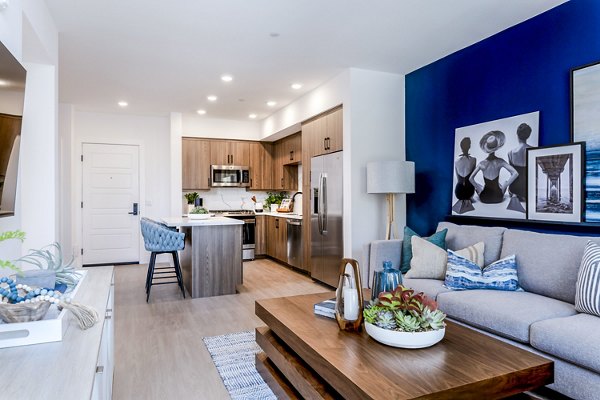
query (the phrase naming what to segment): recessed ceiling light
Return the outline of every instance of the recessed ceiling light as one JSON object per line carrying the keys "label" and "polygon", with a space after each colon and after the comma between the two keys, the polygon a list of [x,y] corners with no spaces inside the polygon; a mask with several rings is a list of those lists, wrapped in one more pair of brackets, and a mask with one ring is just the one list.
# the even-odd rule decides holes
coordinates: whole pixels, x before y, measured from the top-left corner
{"label": "recessed ceiling light", "polygon": [[197,110],[197,113],[200,115],[204,115],[206,114],[206,110],[202,109],[198,109],[200,110]]}
{"label": "recessed ceiling light", "polygon": [[268,105],[266,106],[273,107],[278,103],[274,101],[269,101],[266,104]]}
{"label": "recessed ceiling light", "polygon": [[255,119],[257,118],[257,114],[252,113],[247,116],[251,119]]}
{"label": "recessed ceiling light", "polygon": [[0,86],[8,86],[9,84],[9,82],[5,80],[0,80]]}
{"label": "recessed ceiling light", "polygon": [[128,106],[128,102],[124,101],[119,101],[118,104],[120,107],[126,107]]}
{"label": "recessed ceiling light", "polygon": [[207,95],[207,100],[211,101],[212,102],[216,101],[217,100],[217,96],[213,95],[209,95],[208,97]]}
{"label": "recessed ceiling light", "polygon": [[302,88],[302,84],[300,83],[293,83],[291,86],[292,89],[297,90]]}
{"label": "recessed ceiling light", "polygon": [[280,35],[279,33],[275,32],[271,32],[269,35],[270,37],[275,38],[279,37]]}
{"label": "recessed ceiling light", "polygon": [[234,78],[230,75],[222,75],[221,78],[222,81],[227,82],[231,82],[233,79]]}

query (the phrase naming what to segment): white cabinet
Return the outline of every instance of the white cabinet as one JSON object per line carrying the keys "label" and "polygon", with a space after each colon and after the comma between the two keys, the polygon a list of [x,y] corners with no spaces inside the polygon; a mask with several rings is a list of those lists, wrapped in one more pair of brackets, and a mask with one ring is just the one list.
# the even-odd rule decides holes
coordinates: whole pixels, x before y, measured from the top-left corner
{"label": "white cabinet", "polygon": [[114,368],[114,274],[111,283],[108,299],[105,310],[99,310],[99,313],[104,313],[104,323],[101,343],[96,366],[96,371],[91,399],[94,400],[110,400],[112,397],[112,391]]}

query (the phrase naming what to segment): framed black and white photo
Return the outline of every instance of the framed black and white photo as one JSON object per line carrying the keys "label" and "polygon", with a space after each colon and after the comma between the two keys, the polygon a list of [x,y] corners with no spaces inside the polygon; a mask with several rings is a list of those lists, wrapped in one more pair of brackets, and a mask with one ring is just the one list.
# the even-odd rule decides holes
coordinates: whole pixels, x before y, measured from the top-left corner
{"label": "framed black and white photo", "polygon": [[526,219],[527,184],[526,180],[527,162],[526,149],[538,146],[539,134],[539,111],[456,129],[454,154],[453,175],[452,215],[516,219]]}
{"label": "framed black and white photo", "polygon": [[572,69],[571,74],[571,137],[573,142],[586,142],[585,187],[586,198],[585,203],[585,221],[590,222],[600,222],[600,100],[600,62]]}
{"label": "framed black and white photo", "polygon": [[528,219],[545,221],[566,222],[581,222],[583,213],[583,190],[582,179],[584,172],[585,148],[584,143],[574,143],[565,145],[544,147],[527,150],[528,167],[527,172],[528,191],[527,210]]}

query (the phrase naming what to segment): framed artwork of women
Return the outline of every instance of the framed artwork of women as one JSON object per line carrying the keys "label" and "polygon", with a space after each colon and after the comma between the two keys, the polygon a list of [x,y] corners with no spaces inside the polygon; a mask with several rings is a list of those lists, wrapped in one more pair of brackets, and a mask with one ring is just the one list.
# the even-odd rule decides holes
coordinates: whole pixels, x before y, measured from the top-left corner
{"label": "framed artwork of women", "polygon": [[585,168],[585,221],[590,222],[600,222],[600,112],[597,112],[600,108],[600,62],[572,69],[571,74],[571,136],[572,142],[585,142],[586,153]]}
{"label": "framed artwork of women", "polygon": [[539,111],[516,116],[478,124],[456,129],[454,154],[452,208],[453,215],[516,219],[526,219],[527,185],[527,149],[539,146]]}

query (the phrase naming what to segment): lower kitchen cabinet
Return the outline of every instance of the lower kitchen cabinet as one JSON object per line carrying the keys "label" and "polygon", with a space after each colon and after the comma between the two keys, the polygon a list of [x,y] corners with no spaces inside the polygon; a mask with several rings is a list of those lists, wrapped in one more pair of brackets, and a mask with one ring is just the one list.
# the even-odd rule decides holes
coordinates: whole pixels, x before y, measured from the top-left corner
{"label": "lower kitchen cabinet", "polygon": [[267,219],[270,217],[260,215],[256,215],[255,232],[255,256],[262,256],[267,255]]}
{"label": "lower kitchen cabinet", "polygon": [[287,263],[287,227],[285,218],[269,216],[267,218],[266,247],[266,251],[269,256],[285,263]]}

